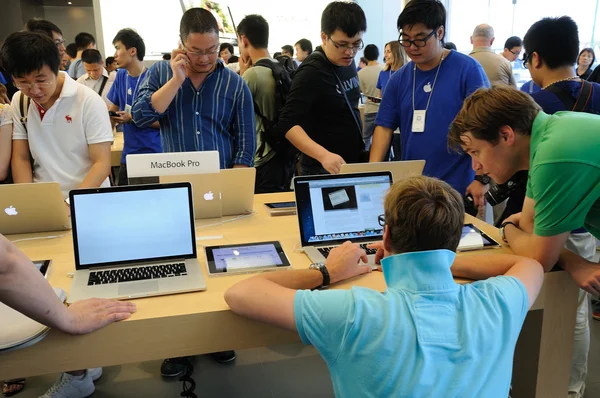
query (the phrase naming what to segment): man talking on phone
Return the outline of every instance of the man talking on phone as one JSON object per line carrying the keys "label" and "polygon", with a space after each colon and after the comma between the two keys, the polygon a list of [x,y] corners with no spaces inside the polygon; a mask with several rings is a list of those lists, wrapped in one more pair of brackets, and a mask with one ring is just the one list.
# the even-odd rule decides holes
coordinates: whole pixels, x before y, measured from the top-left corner
{"label": "man talking on phone", "polygon": [[171,60],[158,62],[149,69],[148,76],[141,85],[132,110],[133,121],[140,127],[146,127],[157,121],[160,123],[160,133],[164,152],[218,151],[220,155],[220,168],[252,167],[256,148],[256,139],[253,102],[249,88],[240,76],[225,67],[222,61],[218,60],[219,42],[219,29],[216,19],[209,11],[199,8],[192,8],[184,13],[180,25],[180,46],[172,52]]}
{"label": "man talking on phone", "polygon": [[[133,120],[137,126],[146,127],[159,120],[163,152],[218,151],[220,156],[220,168],[253,167],[256,148],[256,137],[253,100],[249,88],[241,77],[229,69],[218,58],[219,44],[219,29],[216,19],[208,10],[192,7],[183,14],[180,24],[180,46],[172,52],[171,60],[156,63],[148,71],[148,76],[141,85],[132,110]],[[175,377],[184,371],[179,358],[165,360],[161,369],[161,375]],[[212,354],[214,359],[223,363],[236,359],[233,350]]]}

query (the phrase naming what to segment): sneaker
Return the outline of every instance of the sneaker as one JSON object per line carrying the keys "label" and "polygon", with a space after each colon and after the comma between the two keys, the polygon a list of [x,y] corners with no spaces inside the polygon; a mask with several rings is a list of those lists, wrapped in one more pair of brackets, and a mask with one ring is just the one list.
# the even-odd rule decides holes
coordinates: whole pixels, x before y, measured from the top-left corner
{"label": "sneaker", "polygon": [[180,357],[178,358],[172,358],[164,360],[161,366],[160,372],[163,377],[175,377],[179,376],[183,374],[184,368],[183,359],[184,361],[185,357]]}
{"label": "sneaker", "polygon": [[62,373],[54,384],[44,395],[38,398],[84,398],[94,394],[95,388],[90,372],[86,371],[82,376],[73,376],[67,373]]}
{"label": "sneaker", "polygon": [[569,391],[568,394],[568,398],[584,398],[585,394],[586,385],[584,384],[582,384],[582,385],[579,390],[580,391]]}
{"label": "sneaker", "polygon": [[92,379],[92,381],[96,381],[102,376],[103,372],[102,366],[98,368],[91,368],[87,369],[87,371],[89,375]]}
{"label": "sneaker", "polygon": [[226,363],[233,361],[236,357],[235,351],[231,350],[230,351],[226,351],[213,353],[209,354],[214,360],[218,362],[223,364]]}

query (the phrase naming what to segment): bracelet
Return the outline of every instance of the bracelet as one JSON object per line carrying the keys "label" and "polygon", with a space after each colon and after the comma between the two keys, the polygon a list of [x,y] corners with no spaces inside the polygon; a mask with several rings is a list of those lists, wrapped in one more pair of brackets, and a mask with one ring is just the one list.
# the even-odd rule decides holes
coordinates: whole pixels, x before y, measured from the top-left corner
{"label": "bracelet", "polygon": [[508,243],[505,233],[505,227],[508,225],[512,225],[518,228],[518,227],[515,223],[508,221],[510,222],[503,222],[500,227],[500,231],[501,239],[506,243]]}

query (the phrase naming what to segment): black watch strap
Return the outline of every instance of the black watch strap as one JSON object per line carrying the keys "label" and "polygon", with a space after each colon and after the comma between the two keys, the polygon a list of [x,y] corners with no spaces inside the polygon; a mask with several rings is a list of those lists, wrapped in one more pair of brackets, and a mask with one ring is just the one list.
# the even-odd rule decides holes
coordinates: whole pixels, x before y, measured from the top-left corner
{"label": "black watch strap", "polygon": [[476,175],[474,179],[485,185],[489,184],[491,180],[491,178],[487,175]]}
{"label": "black watch strap", "polygon": [[319,270],[322,274],[323,278],[323,283],[315,289],[319,289],[328,286],[330,283],[330,276],[325,264],[325,263],[321,262],[319,263],[315,263],[311,264],[310,269],[315,269]]}

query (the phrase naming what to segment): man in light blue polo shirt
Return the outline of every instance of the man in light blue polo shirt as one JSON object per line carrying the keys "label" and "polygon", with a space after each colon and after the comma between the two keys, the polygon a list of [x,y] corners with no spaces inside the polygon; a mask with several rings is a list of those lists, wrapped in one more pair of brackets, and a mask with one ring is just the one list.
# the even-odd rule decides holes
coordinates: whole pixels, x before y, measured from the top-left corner
{"label": "man in light blue polo shirt", "polygon": [[[325,264],[314,264],[308,269],[262,274],[238,283],[225,293],[225,299],[233,311],[244,316],[298,332],[303,342],[316,347],[329,368],[336,397],[508,397],[514,348],[527,311],[539,293],[543,280],[543,269],[538,262],[518,256],[486,255],[455,258],[464,220],[464,211],[462,197],[446,183],[429,177],[415,177],[395,184],[385,199],[385,214],[379,217],[384,227],[383,242],[376,244],[387,288],[384,292],[355,286],[348,290],[298,290],[324,286],[370,272],[371,266],[358,264],[367,260],[366,253],[350,241],[332,250]],[[454,282],[452,273],[478,278],[474,262],[503,275],[463,286]],[[370,275],[371,284],[378,275]]]}

